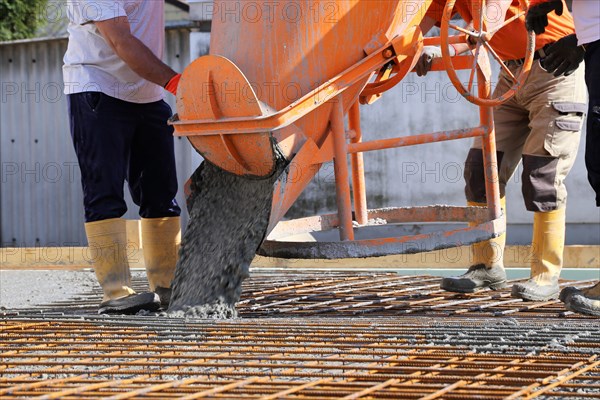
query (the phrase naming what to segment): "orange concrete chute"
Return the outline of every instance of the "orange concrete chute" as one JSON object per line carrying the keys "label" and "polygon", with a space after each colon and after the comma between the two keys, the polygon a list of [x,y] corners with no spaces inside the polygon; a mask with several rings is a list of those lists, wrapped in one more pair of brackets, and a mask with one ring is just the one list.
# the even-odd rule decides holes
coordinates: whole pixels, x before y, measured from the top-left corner
{"label": "orange concrete chute", "polygon": [[[188,136],[194,147],[208,160],[226,170],[239,175],[266,176],[273,170],[275,152],[279,152],[290,161],[305,146],[321,148],[327,140],[332,103],[329,101],[341,94],[344,112],[350,108],[373,73],[393,57],[415,59],[416,51],[402,51],[411,49],[420,37],[414,34],[431,0],[404,1],[400,0],[288,1],[284,2],[256,1],[250,6],[245,1],[215,0],[211,34],[210,56],[199,58],[184,71],[179,87],[177,99],[178,119],[175,123],[176,134]],[[361,69],[358,65],[370,54],[374,55]],[[381,54],[386,45],[390,50],[385,57]]]}

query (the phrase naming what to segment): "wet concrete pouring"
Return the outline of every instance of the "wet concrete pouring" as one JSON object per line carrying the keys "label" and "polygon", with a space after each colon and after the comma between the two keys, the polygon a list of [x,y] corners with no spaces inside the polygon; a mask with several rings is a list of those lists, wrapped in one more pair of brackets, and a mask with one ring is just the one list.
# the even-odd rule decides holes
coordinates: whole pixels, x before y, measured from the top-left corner
{"label": "wet concrete pouring", "polygon": [[272,176],[262,179],[250,179],[238,176],[220,169],[205,161],[192,176],[191,194],[188,204],[190,219],[182,243],[174,280],[170,306],[168,312],[170,316],[188,316],[208,318],[231,318],[236,316],[235,305],[240,298],[242,281],[249,276],[249,267],[266,234],[271,208],[273,193],[273,186],[283,170],[283,161],[275,167]]}
{"label": "wet concrete pouring", "polygon": [[[438,276],[406,276],[384,272],[278,271],[252,270],[248,279],[243,282],[236,318],[224,320],[151,316],[112,316],[95,314],[101,293],[98,287],[53,304],[21,306],[0,311],[0,352],[3,356],[0,398],[27,398],[46,395],[58,398],[163,398],[167,397],[272,398],[341,398],[347,396],[371,398],[505,398],[597,398],[600,394],[600,320],[566,312],[560,302],[526,303],[510,297],[510,289],[462,295],[440,292]],[[143,273],[134,273],[133,287],[142,291],[147,285]],[[92,272],[72,271],[85,283]],[[590,282],[580,281],[578,286],[587,286]]]}

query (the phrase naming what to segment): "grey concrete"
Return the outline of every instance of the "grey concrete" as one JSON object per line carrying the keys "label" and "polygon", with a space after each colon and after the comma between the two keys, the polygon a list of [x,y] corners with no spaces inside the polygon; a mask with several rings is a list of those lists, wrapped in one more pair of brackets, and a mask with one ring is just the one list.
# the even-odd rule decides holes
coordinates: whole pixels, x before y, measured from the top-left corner
{"label": "grey concrete", "polygon": [[[89,270],[62,271],[58,270],[44,271],[11,270],[0,270],[0,308],[13,309],[22,309],[57,302],[71,300],[84,293],[88,293],[100,289],[93,271]],[[145,276],[144,271],[133,271],[132,276]]]}
{"label": "grey concrete", "polygon": [[[458,229],[466,226],[466,224],[454,223],[438,223],[416,224],[405,223],[407,224],[393,224],[365,227],[355,230],[355,238],[358,240],[371,239],[385,237],[396,237],[409,235],[426,234],[437,231],[444,230]],[[568,224],[566,234],[566,245],[596,245],[600,243],[600,227],[596,224]],[[533,232],[531,224],[510,224],[507,228],[507,244],[511,245],[526,244],[530,244]],[[293,240],[304,241],[327,241],[332,242],[339,241],[339,231],[337,229],[325,231],[315,232],[303,234],[296,237],[285,238],[289,241]]]}
{"label": "grey concrete", "polygon": [[236,315],[235,306],[241,295],[242,283],[249,275],[249,267],[266,233],[273,199],[273,187],[282,173],[285,163],[282,157],[275,164],[272,176],[259,180],[249,180],[224,171],[207,162],[203,163],[192,176],[190,203],[190,222],[187,230],[182,239],[178,262],[172,284],[172,291],[169,311],[193,311],[195,307],[202,315],[213,314],[218,318],[232,317]]}
{"label": "grey concrete", "polygon": [[93,271],[10,271],[0,271],[0,307],[4,307],[8,309],[14,309],[25,308],[73,298],[76,294],[89,291],[98,286]]}
{"label": "grey concrete", "polygon": [[[47,304],[78,299],[81,295],[99,291],[99,286],[92,270],[82,270],[66,271],[54,270],[42,271],[10,270],[6,271],[0,270],[0,309],[19,310]],[[427,275],[444,277],[462,274],[466,269],[389,269],[404,275]],[[597,270],[583,269],[568,269],[562,271],[561,278],[571,280],[577,280],[600,279]],[[508,279],[517,279],[529,277],[529,268],[507,269]],[[145,271],[135,269],[132,273],[133,278],[144,279]],[[272,272],[290,271],[288,267],[284,269],[273,269]],[[251,275],[258,271],[251,269]],[[311,271],[320,271],[320,269],[311,269]],[[321,271],[327,272],[327,268]]]}

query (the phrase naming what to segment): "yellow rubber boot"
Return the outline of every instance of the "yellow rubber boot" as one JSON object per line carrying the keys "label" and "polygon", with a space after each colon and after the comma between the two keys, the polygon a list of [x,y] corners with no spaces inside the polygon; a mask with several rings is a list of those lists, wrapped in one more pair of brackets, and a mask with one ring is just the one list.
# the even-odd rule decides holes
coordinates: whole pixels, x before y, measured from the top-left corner
{"label": "yellow rubber boot", "polygon": [[[448,291],[464,293],[470,293],[475,292],[484,288],[489,288],[494,290],[503,289],[506,285],[506,273],[504,269],[503,256],[506,240],[506,234],[504,233],[498,237],[471,245],[472,264],[465,274],[455,277],[444,278],[441,283],[441,288]],[[467,206],[487,207],[486,203],[467,202]],[[506,210],[506,202],[505,198],[500,198],[502,210]],[[469,223],[469,226],[474,226],[476,223]]]}
{"label": "yellow rubber boot", "polygon": [[85,228],[91,255],[93,259],[95,273],[103,292],[103,301],[100,306],[99,313],[110,313],[133,314],[142,309],[152,311],[158,308],[157,300],[154,294],[137,294],[131,287],[131,280],[129,266],[126,253],[127,247],[126,224],[125,219],[115,218],[85,224]]}
{"label": "yellow rubber boot", "polygon": [[[506,233],[502,233],[499,237],[473,244],[471,247],[471,252],[473,261],[472,265],[474,266],[482,264],[486,266],[487,270],[495,267],[504,269],[503,256],[506,243]],[[467,205],[470,206],[487,207],[487,204],[483,203],[468,202]],[[506,210],[506,200],[504,196],[500,201],[503,212]],[[469,226],[475,225],[474,223],[470,223]]]}
{"label": "yellow rubber boot", "polygon": [[533,258],[531,265],[531,276],[529,280],[523,283],[515,284],[512,289],[512,296],[526,300],[535,301],[544,301],[558,299],[560,291],[558,281],[562,267],[565,237],[566,209],[562,208],[554,211],[534,213],[533,236],[531,249]]}
{"label": "yellow rubber boot", "polygon": [[165,218],[155,218],[149,219],[143,218],[141,222],[142,238],[142,245],[150,290],[158,294],[161,300],[162,306],[168,306],[170,298],[170,293],[171,283],[174,277],[181,240],[181,226],[179,217],[167,217]]}

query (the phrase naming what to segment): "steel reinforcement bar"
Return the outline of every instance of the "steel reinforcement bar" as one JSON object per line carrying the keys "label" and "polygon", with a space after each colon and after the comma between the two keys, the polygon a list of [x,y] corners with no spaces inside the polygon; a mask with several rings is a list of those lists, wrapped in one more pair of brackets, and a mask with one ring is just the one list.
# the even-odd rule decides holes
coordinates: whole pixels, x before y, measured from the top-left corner
{"label": "steel reinforcement bar", "polygon": [[129,399],[177,398],[320,399],[346,398],[435,399],[484,398],[488,399],[549,397],[560,398],[593,398],[600,395],[600,332],[593,320],[579,320],[545,326],[539,323],[523,322],[512,324],[501,320],[487,321],[456,318],[434,320],[416,317],[369,320],[341,318],[310,321],[303,319],[275,319],[220,321],[190,321],[150,318],[49,318],[42,315],[36,318],[11,317],[0,321],[0,398],[80,399],[91,398]]}
{"label": "steel reinforcement bar", "polygon": [[[587,318],[566,310],[559,300],[543,302],[526,302],[511,297],[510,284],[521,280],[510,281],[507,289],[496,291],[486,290],[471,294],[450,293],[439,288],[440,278],[431,276],[408,276],[390,272],[340,272],[312,271],[304,273],[287,270],[273,273],[256,272],[244,283],[242,298],[237,307],[240,316],[245,318],[288,317],[373,317],[410,315],[435,317],[440,316],[537,318],[542,319],[566,317],[576,319]],[[17,311],[0,311],[0,315],[22,315],[37,314],[43,311],[46,316],[81,315],[95,314],[101,298],[100,288],[95,291],[79,295],[76,299],[67,299],[63,302]],[[583,287],[593,285],[595,279],[578,281],[562,281],[561,286],[573,285]],[[133,286],[137,291],[148,290],[147,282],[139,279],[134,279]],[[323,266],[327,267],[329,261],[323,260]]]}
{"label": "steel reinforcement bar", "polygon": [[[600,321],[566,312],[559,302],[527,303],[511,298],[508,290],[467,295],[452,294],[439,291],[439,278],[427,276],[401,276],[395,273],[307,272],[256,273],[245,284],[243,297],[238,306],[241,318],[227,321],[187,320],[156,316],[116,317],[94,315],[101,294],[97,291],[63,303],[22,310],[0,310],[0,398],[81,399],[185,399],[208,398],[231,399],[360,399],[457,399],[598,398],[600,394]],[[145,283],[137,279],[134,286],[143,290]],[[591,282],[581,281],[574,284],[584,286]]]}

